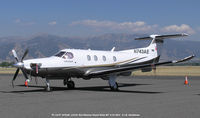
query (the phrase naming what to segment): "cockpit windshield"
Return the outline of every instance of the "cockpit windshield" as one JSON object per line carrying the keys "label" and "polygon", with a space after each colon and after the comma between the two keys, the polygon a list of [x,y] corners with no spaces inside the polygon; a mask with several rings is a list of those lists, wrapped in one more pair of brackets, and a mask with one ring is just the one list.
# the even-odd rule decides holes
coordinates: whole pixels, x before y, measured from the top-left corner
{"label": "cockpit windshield", "polygon": [[61,51],[56,54],[53,56],[61,57],[67,52]]}

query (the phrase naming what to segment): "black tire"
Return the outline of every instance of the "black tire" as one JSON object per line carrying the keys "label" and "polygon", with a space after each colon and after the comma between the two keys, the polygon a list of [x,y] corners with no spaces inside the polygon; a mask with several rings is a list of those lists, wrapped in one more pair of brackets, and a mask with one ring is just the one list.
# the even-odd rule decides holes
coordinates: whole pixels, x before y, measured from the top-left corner
{"label": "black tire", "polygon": [[74,89],[75,88],[75,84],[74,81],[68,81],[67,85],[69,89]]}
{"label": "black tire", "polygon": [[116,87],[110,86],[110,89],[113,91],[118,91],[119,90],[118,87],[118,83],[116,82],[115,81]]}
{"label": "black tire", "polygon": [[51,88],[50,87],[46,87],[46,91],[49,92],[51,91]]}

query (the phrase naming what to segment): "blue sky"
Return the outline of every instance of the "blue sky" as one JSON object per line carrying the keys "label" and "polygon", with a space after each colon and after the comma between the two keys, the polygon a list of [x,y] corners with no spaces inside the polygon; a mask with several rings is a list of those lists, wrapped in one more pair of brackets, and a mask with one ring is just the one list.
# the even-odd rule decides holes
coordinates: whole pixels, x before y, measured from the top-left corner
{"label": "blue sky", "polygon": [[200,17],[199,13],[200,9],[200,1],[196,0],[164,0],[118,0],[14,0],[0,0],[0,37],[9,36],[31,36],[36,34],[45,33],[56,35],[65,36],[91,36],[98,35],[106,33],[129,33],[133,34],[135,33],[158,34],[162,34],[179,33],[184,32],[189,34],[192,36],[188,39],[196,40],[200,41],[199,37],[200,31]]}

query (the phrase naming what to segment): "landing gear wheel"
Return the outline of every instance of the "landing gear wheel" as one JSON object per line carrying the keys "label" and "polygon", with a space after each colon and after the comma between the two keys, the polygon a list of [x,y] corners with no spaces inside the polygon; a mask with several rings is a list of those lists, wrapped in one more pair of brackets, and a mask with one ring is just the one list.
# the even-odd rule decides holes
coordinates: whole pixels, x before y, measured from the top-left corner
{"label": "landing gear wheel", "polygon": [[48,85],[46,88],[47,93],[48,92],[52,91],[51,90],[51,89]]}
{"label": "landing gear wheel", "polygon": [[114,86],[110,86],[110,89],[113,91],[118,91],[119,90],[118,87],[118,83],[116,81]]}
{"label": "landing gear wheel", "polygon": [[75,84],[74,81],[69,81],[68,80],[67,85],[69,89],[74,89],[75,88]]}
{"label": "landing gear wheel", "polygon": [[49,92],[51,91],[50,84],[49,80],[47,78],[46,81],[46,91]]}

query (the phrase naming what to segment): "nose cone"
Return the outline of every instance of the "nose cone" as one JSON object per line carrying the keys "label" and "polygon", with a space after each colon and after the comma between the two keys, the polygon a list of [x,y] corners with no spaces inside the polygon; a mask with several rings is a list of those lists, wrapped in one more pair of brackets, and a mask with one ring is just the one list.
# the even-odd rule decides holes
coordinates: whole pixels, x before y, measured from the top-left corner
{"label": "nose cone", "polygon": [[19,62],[15,64],[12,65],[17,68],[21,68],[24,67],[24,63],[20,62]]}

